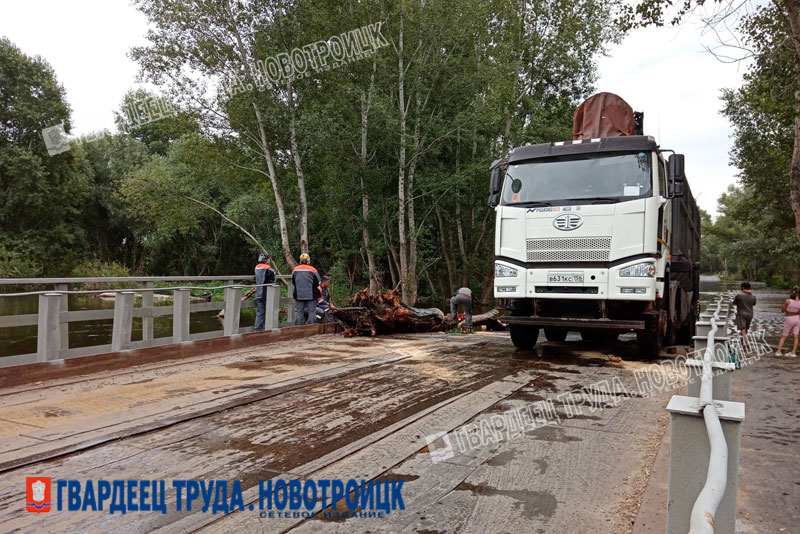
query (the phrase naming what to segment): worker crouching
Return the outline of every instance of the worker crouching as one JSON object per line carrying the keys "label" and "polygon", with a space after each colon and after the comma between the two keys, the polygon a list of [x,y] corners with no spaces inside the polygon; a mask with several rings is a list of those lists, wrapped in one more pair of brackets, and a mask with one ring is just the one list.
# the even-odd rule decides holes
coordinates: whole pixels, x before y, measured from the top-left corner
{"label": "worker crouching", "polygon": [[459,306],[464,310],[465,320],[462,326],[462,333],[468,333],[472,326],[472,292],[469,288],[463,287],[450,299],[450,317],[452,320],[456,320]]}

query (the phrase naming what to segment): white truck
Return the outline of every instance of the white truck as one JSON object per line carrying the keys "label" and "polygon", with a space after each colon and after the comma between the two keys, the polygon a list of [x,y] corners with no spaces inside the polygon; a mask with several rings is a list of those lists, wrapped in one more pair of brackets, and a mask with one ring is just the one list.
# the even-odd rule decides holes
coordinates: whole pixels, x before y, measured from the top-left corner
{"label": "white truck", "polygon": [[[700,215],[684,175],[684,156],[658,146],[653,137],[641,135],[642,115],[634,112],[619,96],[602,92],[585,101],[575,114],[574,140],[523,146],[511,151],[507,157],[492,164],[489,205],[496,210],[494,297],[508,303],[509,315],[500,319],[508,326],[513,344],[524,351],[535,346],[542,327],[548,341],[564,341],[568,331],[577,331],[587,340],[610,339],[624,332],[635,331],[641,357],[655,357],[664,345],[691,343],[698,304]],[[666,161],[664,153],[672,153]]]}

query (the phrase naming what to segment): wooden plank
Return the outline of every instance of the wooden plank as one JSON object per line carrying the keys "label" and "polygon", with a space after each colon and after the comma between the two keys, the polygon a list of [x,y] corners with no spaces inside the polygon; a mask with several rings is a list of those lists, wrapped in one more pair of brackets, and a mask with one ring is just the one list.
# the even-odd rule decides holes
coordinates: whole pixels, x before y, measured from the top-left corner
{"label": "wooden plank", "polygon": [[114,309],[102,309],[100,310],[82,310],[62,312],[60,314],[60,320],[63,322],[90,321],[99,320],[113,319],[114,313]]}
{"label": "wooden plank", "polygon": [[105,344],[103,345],[99,345],[84,347],[79,347],[63,351],[60,355],[62,359],[66,359],[104,354],[112,352],[112,344]]}
{"label": "wooden plank", "polygon": [[30,353],[28,354],[8,356],[0,358],[0,368],[22,365],[37,363],[37,353]]}
{"label": "wooden plank", "polygon": [[91,418],[79,428],[74,422],[30,431],[25,435],[46,441],[44,443],[27,448],[23,454],[0,454],[0,472],[45,459],[80,450],[116,439],[170,426],[180,422],[211,414],[234,407],[262,400],[321,381],[328,380],[371,367],[405,359],[407,355],[391,354],[387,356],[352,363],[323,365],[315,368],[310,372],[306,369],[288,377],[269,376],[264,380],[251,382],[248,389],[224,393],[203,392],[192,395],[181,395],[181,405],[176,406],[175,400],[170,398],[144,406],[134,412],[128,411],[124,412],[127,417],[120,422],[120,413]]}
{"label": "wooden plank", "polygon": [[219,352],[262,346],[271,343],[306,338],[321,334],[337,332],[337,324],[316,324],[305,326],[286,328],[277,331],[263,332],[198,341],[188,344],[170,344],[171,338],[156,338],[150,347],[144,347],[142,342],[132,342],[132,347],[140,347],[123,354],[115,353],[100,354],[84,358],[76,356],[59,362],[56,366],[52,362],[31,364],[20,368],[19,373],[0,373],[0,389],[40,381],[88,374],[93,372],[127,368],[148,363],[170,360],[174,361]]}
{"label": "wooden plank", "polygon": [[213,311],[220,310],[224,308],[225,304],[224,302],[195,302],[190,305],[191,312]]}
{"label": "wooden plank", "polygon": [[8,315],[0,316],[0,328],[13,327],[36,325],[38,324],[38,314],[21,314],[17,315]]}
{"label": "wooden plank", "polygon": [[[448,431],[466,422],[482,411],[521,388],[537,376],[524,371],[489,384],[477,391],[469,393],[433,412],[409,424],[369,446],[347,456],[331,465],[315,471],[310,471],[301,467],[294,469],[293,473],[305,473],[309,476],[313,474],[314,478],[373,479],[384,473],[387,469],[413,455],[426,446],[425,436],[439,432]],[[256,517],[251,512],[240,513],[236,512],[205,526],[204,531],[213,532],[245,531],[252,528]],[[261,521],[262,532],[284,532],[300,524],[303,520],[288,519],[279,521]],[[204,518],[196,514],[174,524],[178,528],[197,528],[214,518]],[[245,503],[257,503],[258,487],[245,492]]]}
{"label": "wooden plank", "polygon": [[216,338],[225,336],[224,330],[216,330],[209,332],[204,332],[192,334],[189,335],[189,340],[191,341],[204,340]]}
{"label": "wooden plank", "polygon": [[[345,521],[306,521],[291,531],[304,534],[358,531],[385,532],[588,532],[613,533],[625,531],[637,497],[647,476],[646,466],[653,449],[658,447],[665,423],[661,409],[666,399],[627,398],[617,406],[568,420],[564,408],[559,408],[562,424],[534,429],[517,436],[461,453],[454,442],[454,457],[434,464],[426,452],[420,451],[381,475],[381,479],[404,480],[403,495],[407,511],[395,511],[382,519],[349,519]],[[497,409],[481,414],[474,422],[527,404],[525,397],[538,392],[543,398],[574,390],[574,377],[566,373],[548,373],[549,384],[537,390],[533,382],[501,402]],[[608,432],[601,423],[605,419],[620,419],[621,432]],[[612,374],[630,382],[632,375],[628,370],[614,369]],[[613,461],[613,451],[626,450],[625,456]],[[636,447],[631,447],[632,436],[636,436]]]}
{"label": "wooden plank", "polygon": [[[339,456],[348,456],[354,451],[346,443],[365,430],[384,436],[382,419],[398,418],[392,430],[403,428],[421,412],[429,413],[426,402],[438,383],[439,390],[434,394],[463,398],[458,388],[468,387],[477,380],[490,381],[487,364],[464,365],[462,361],[451,359],[447,366],[440,366],[444,380],[417,364],[405,366],[402,362],[375,367],[382,379],[371,372],[366,383],[359,372],[343,379],[322,382],[306,391],[289,394],[219,413],[213,417],[198,418],[161,430],[88,450],[80,454],[70,455],[49,464],[48,475],[55,478],[75,478],[75,473],[92,473],[86,478],[125,479],[242,479],[246,488],[253,487],[258,478],[268,478],[281,472],[274,468],[284,462],[298,462],[298,458],[310,456],[310,462],[326,448],[344,448]],[[38,518],[12,507],[0,510],[0,520],[8,529],[70,530],[83,532],[116,530],[149,531],[159,528],[175,531],[187,531],[181,514],[129,514],[125,516],[102,514],[54,514]],[[366,349],[394,345],[406,353],[393,356],[409,359],[424,357],[438,361],[447,350],[460,350],[460,344],[422,342],[415,345],[377,340],[371,343],[358,343]],[[23,496],[25,468],[0,474],[0,502],[19,500]],[[330,431],[321,435],[314,448],[305,446],[310,431],[324,429],[327,424]],[[331,414],[350,414],[352,424],[337,424],[332,420]],[[194,514],[192,521],[211,521],[218,517],[207,514]],[[416,368],[424,369],[424,379],[409,372]],[[174,511],[173,492],[168,492],[168,507]],[[374,417],[359,416],[365,409],[374,409]],[[353,401],[347,408],[341,406],[344,398]],[[362,445],[375,439],[361,441]],[[402,413],[410,413],[404,420]]]}

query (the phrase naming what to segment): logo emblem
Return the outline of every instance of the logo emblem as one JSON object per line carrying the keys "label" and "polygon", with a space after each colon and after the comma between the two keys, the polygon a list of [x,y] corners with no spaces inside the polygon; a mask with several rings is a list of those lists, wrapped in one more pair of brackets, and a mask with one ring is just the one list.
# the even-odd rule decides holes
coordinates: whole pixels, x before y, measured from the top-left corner
{"label": "logo emblem", "polygon": [[446,460],[455,456],[451,441],[446,432],[440,432],[426,436],[426,440],[428,445],[428,451],[432,462],[435,463]]}
{"label": "logo emblem", "polygon": [[564,213],[554,218],[553,225],[555,228],[563,231],[575,230],[583,224],[583,217],[576,213]]}
{"label": "logo emblem", "polygon": [[26,477],[26,509],[28,512],[41,513],[50,511],[51,503],[50,497],[51,481],[50,477]]}

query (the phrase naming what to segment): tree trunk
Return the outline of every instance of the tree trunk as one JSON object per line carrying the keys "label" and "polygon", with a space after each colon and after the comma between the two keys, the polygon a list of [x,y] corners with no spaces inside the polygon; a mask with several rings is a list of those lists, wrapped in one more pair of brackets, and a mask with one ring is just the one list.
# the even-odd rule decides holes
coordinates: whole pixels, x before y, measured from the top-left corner
{"label": "tree trunk", "polygon": [[462,264],[459,270],[461,282],[460,283],[468,287],[469,283],[468,258],[466,252],[465,241],[462,226],[461,207],[460,209],[461,201],[460,196],[457,196],[456,201],[456,223],[458,246],[461,257]]}
{"label": "tree trunk", "polygon": [[[332,308],[331,314],[350,328],[344,334],[349,336],[360,335],[371,336],[398,333],[444,331],[454,327],[458,324],[437,308],[423,309],[411,307],[401,301],[398,291],[388,291],[373,295],[365,289],[356,294],[348,307]],[[498,310],[492,310],[484,314],[473,316],[473,326],[486,325],[489,330],[503,330],[504,328],[497,320]]]}
{"label": "tree trunk", "polygon": [[298,147],[296,131],[296,113],[292,82],[292,77],[287,77],[287,104],[289,109],[290,121],[290,146],[296,171],[300,203],[300,247],[301,253],[308,253],[308,209],[305,186],[305,182],[300,153]]}
{"label": "tree trunk", "polygon": [[420,95],[417,89],[415,102],[416,118],[414,130],[414,148],[409,168],[407,184],[407,200],[409,252],[408,271],[407,294],[405,302],[413,306],[416,302],[418,291],[417,262],[417,237],[414,207],[414,180],[416,165],[419,153],[420,137],[419,131],[420,119]]}
{"label": "tree trunk", "polygon": [[[800,241],[800,69],[798,69],[798,77],[794,100],[795,110],[794,133],[794,141],[790,173],[790,200],[795,219],[796,233]],[[788,20],[795,53],[795,64],[800,66],[800,11],[796,0],[783,0],[782,4]],[[776,5],[780,6],[776,0]]]}
{"label": "tree trunk", "polygon": [[272,187],[277,210],[278,212],[282,247],[285,259],[290,269],[293,269],[297,264],[290,247],[285,210],[278,187],[277,178],[262,119],[260,111],[255,102],[252,103],[254,109],[261,138],[263,155],[268,167],[268,173]]}
{"label": "tree trunk", "polygon": [[[278,213],[282,247],[285,259],[291,270],[297,265],[290,248],[288,233],[288,227],[283,203],[278,187],[274,165],[265,130],[263,118],[256,102],[251,102],[255,115],[260,138],[260,149],[266,162]],[[248,65],[250,58],[232,11],[229,0],[225,0],[222,4],[230,21],[234,36],[236,40],[240,60],[243,65]],[[253,87],[257,86],[248,70],[248,78]]]}
{"label": "tree trunk", "polygon": [[487,280],[481,292],[479,299],[479,303],[483,306],[488,305],[489,300],[493,293],[493,287],[494,273],[492,269],[492,273]]}
{"label": "tree trunk", "polygon": [[404,19],[401,11],[400,18],[398,45],[398,103],[400,115],[400,142],[398,168],[398,216],[397,214],[399,246],[399,280],[402,298],[405,301],[408,295],[407,291],[408,271],[406,229],[405,223],[406,205],[405,190],[406,142],[406,124],[407,106],[405,101],[404,86],[405,71],[404,62],[403,25]]}
{"label": "tree trunk", "polygon": [[439,211],[438,207],[434,207],[435,213],[438,222],[439,230],[441,253],[445,260],[447,271],[449,288],[444,294],[445,296],[455,289],[456,281],[456,276],[453,259],[452,259],[445,241],[445,230],[440,211]]}
{"label": "tree trunk", "polygon": [[393,283],[393,287],[396,288],[401,284],[400,267],[400,261],[398,257],[399,255],[393,243],[386,237],[385,241],[390,253],[389,257],[390,267],[393,266],[394,270]]}
{"label": "tree trunk", "polygon": [[361,142],[360,165],[361,169],[360,182],[362,201],[362,238],[367,260],[370,293],[376,293],[378,286],[378,278],[376,264],[373,252],[370,245],[370,236],[368,223],[369,205],[369,200],[365,182],[366,167],[368,151],[367,150],[368,116],[370,109],[376,69],[376,61],[373,57],[373,69],[371,74],[369,87],[366,93],[362,90],[361,97]]}

